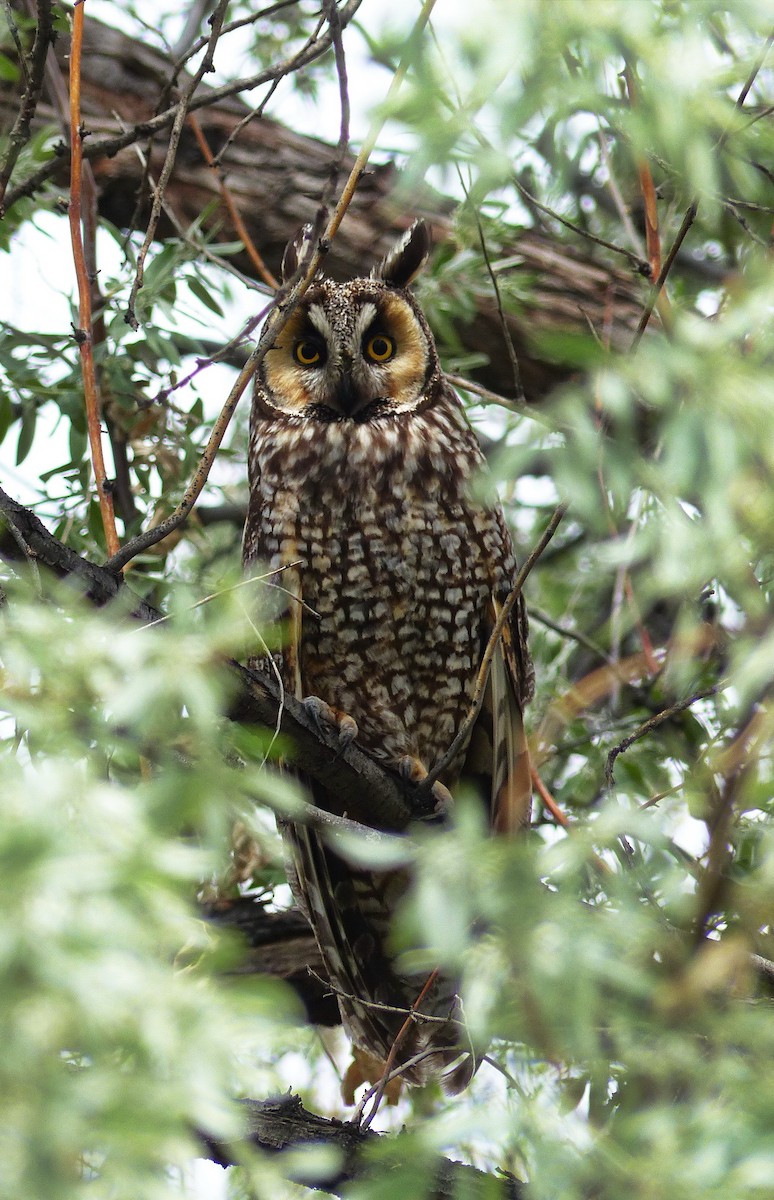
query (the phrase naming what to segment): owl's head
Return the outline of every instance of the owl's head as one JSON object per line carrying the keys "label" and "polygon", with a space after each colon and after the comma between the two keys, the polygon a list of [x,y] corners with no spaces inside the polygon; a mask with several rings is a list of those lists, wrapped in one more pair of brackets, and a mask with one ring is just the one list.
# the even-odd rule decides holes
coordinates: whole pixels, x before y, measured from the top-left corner
{"label": "owl's head", "polygon": [[[255,399],[266,415],[282,413],[312,420],[361,423],[427,407],[443,384],[435,344],[421,310],[406,288],[427,260],[431,239],[425,223],[416,221],[368,278],[357,278],[345,284],[323,279],[313,284],[268,351],[257,375]],[[290,278],[296,269],[304,233],[287,247],[283,263],[283,277]]]}

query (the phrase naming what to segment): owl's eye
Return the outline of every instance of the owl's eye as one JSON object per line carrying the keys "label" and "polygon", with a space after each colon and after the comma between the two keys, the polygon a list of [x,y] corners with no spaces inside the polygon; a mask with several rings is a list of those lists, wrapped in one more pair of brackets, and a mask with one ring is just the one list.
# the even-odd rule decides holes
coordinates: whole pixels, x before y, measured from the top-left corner
{"label": "owl's eye", "polygon": [[384,334],[381,333],[370,336],[365,343],[365,350],[366,356],[374,362],[378,363],[382,363],[386,362],[393,357],[395,350],[395,343],[391,338]]}
{"label": "owl's eye", "polygon": [[326,355],[324,344],[309,338],[305,338],[296,342],[293,348],[293,354],[296,362],[305,367],[315,366],[319,366],[324,363]]}

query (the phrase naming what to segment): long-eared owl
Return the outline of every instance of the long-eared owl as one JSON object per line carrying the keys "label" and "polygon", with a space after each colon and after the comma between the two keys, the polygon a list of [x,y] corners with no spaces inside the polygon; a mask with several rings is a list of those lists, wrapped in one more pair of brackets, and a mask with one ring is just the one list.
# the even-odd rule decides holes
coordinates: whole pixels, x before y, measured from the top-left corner
{"label": "long-eared owl", "polygon": [[[250,499],[242,552],[246,568],[287,569],[278,581],[292,594],[281,666],[286,690],[309,703],[384,764],[418,780],[443,758],[469,710],[480,663],[500,606],[512,587],[516,566],[501,508],[476,498],[475,482],[485,462],[456,395],[444,378],[431,331],[408,285],[427,257],[431,243],[425,224],[415,223],[370,277],[341,284],[323,278],[313,284],[266,354],[254,389],[249,450]],[[400,970],[389,951],[390,918],[409,884],[404,872],[355,869],[336,855],[317,832],[296,823],[282,829],[291,854],[290,885],[313,928],[339,1000],[344,1024],[356,1047],[379,1062],[387,1059],[408,1010],[422,989],[425,977]],[[483,794],[493,830],[511,832],[529,822],[532,788],[521,714],[533,686],[524,606],[519,602],[494,654],[484,706],[468,741],[439,780],[451,791],[465,777]],[[455,981],[440,976],[420,1010],[447,1021],[414,1022],[392,1058],[414,1084],[444,1072],[448,1088],[463,1087],[472,1070],[455,1018]],[[297,265],[297,244],[291,243],[285,257],[285,275]]]}

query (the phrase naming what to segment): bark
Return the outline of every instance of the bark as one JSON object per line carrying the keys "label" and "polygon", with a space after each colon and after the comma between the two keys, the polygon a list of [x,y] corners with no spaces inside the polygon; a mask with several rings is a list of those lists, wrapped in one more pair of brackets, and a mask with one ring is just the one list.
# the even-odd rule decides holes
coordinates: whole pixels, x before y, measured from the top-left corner
{"label": "bark", "polygon": [[[623,269],[537,229],[516,230],[498,265],[499,278],[511,277],[525,297],[518,313],[506,316],[527,401],[537,401],[571,372],[567,362],[540,347],[545,334],[586,334],[591,326],[605,345],[628,347],[640,316],[648,285],[630,269]],[[139,158],[133,143],[114,150],[115,142],[130,137],[145,149],[147,122],[154,118],[170,77],[170,60],[162,53],[90,18],[86,21],[82,85],[83,122],[88,134],[83,147],[95,174],[100,214],[122,229],[147,215],[149,198]],[[302,136],[265,116],[247,123],[224,153],[222,163],[229,188],[254,243],[272,271],[277,275],[285,245],[303,223],[313,220],[335,156],[334,147],[319,139]],[[416,216],[423,216],[431,225],[436,243],[454,242],[451,215],[456,202],[410,183],[392,161],[371,167],[362,178],[350,208],[325,262],[326,273],[341,279],[366,272]],[[190,129],[186,125],[165,199],[185,228],[212,205],[209,227],[221,241],[239,240],[219,199],[218,181],[204,161]],[[457,333],[464,350],[485,356],[487,364],[470,373],[477,382],[510,398],[518,395],[501,320],[491,288],[481,290],[474,315],[458,322]],[[200,84],[192,106],[215,155],[250,109],[238,95],[222,96]],[[0,126],[11,126],[20,99],[13,84],[0,80]],[[152,136],[149,173],[157,179],[165,154],[173,110],[166,126]],[[37,109],[36,123],[59,126],[58,108],[46,94]],[[69,153],[60,145],[51,165],[56,183],[65,184]],[[14,179],[6,199],[9,208],[27,190]],[[247,276],[256,274],[246,253],[232,260]],[[55,51],[65,72],[68,44],[60,37]],[[174,227],[162,218],[158,236],[171,236]],[[341,167],[347,172],[355,159],[347,155]]]}
{"label": "bark", "polygon": [[[339,1166],[327,1174],[305,1172],[298,1177],[306,1186],[338,1196],[345,1195],[346,1185],[354,1180],[368,1178],[370,1174],[384,1176],[384,1162],[374,1157],[369,1162],[369,1151],[378,1150],[385,1136],[363,1129],[351,1123],[325,1118],[305,1110],[299,1098],[293,1094],[265,1101],[243,1100],[248,1130],[246,1140],[265,1152],[274,1153],[306,1146],[331,1146],[340,1152]],[[509,1175],[489,1175],[473,1167],[439,1157],[429,1171],[421,1193],[428,1200],[451,1200],[462,1195],[473,1200],[525,1200],[526,1192],[522,1184]],[[216,1143],[204,1135],[200,1135],[208,1157],[226,1167],[239,1160],[239,1148]],[[390,1136],[393,1163],[400,1161],[401,1135]],[[416,1160],[416,1149],[413,1145],[407,1152]]]}

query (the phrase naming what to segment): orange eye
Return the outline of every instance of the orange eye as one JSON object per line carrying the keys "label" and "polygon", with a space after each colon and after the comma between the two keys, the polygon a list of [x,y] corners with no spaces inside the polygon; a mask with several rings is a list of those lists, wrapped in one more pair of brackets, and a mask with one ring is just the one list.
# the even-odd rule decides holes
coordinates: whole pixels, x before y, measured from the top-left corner
{"label": "orange eye", "polygon": [[306,367],[320,365],[324,362],[324,350],[320,343],[310,339],[301,339],[294,345],[293,352],[296,361],[301,365]]}
{"label": "orange eye", "polygon": [[380,363],[384,363],[393,357],[395,350],[395,345],[392,339],[385,335],[380,333],[372,336],[367,340],[365,348],[366,354],[373,362]]}

